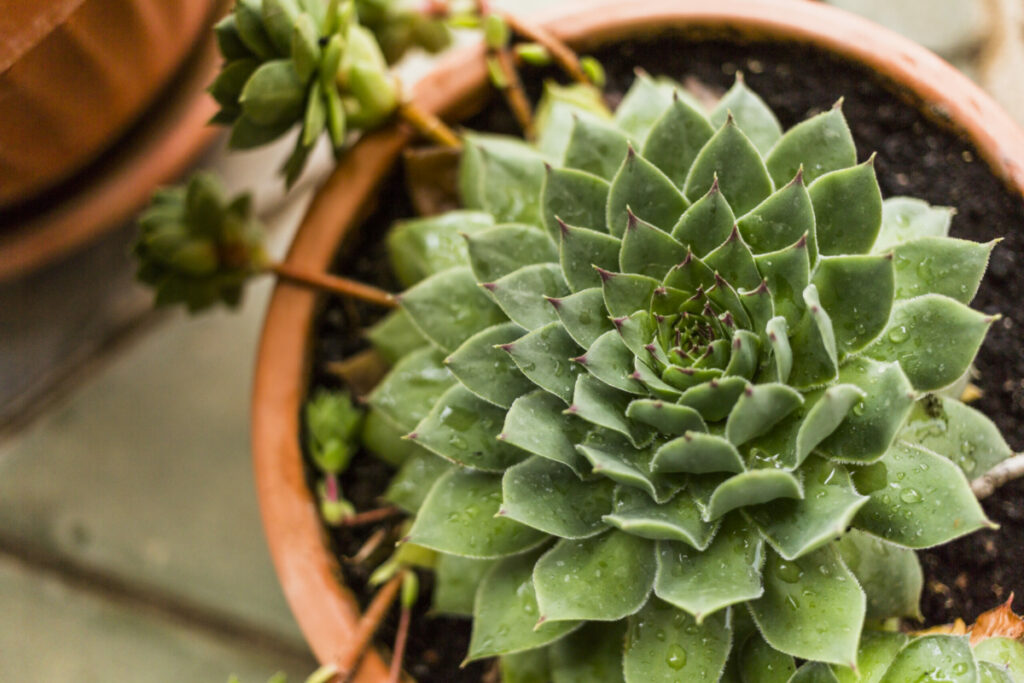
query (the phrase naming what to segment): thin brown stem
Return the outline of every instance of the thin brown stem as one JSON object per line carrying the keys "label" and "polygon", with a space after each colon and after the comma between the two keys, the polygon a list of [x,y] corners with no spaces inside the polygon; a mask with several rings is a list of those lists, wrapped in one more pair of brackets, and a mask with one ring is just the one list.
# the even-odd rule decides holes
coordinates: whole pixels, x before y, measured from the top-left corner
{"label": "thin brown stem", "polygon": [[286,281],[349,298],[353,298],[380,306],[390,308],[397,306],[397,302],[392,294],[373,286],[350,279],[329,274],[303,270],[285,263],[274,262],[267,265],[266,269]]}
{"label": "thin brown stem", "polygon": [[994,493],[997,488],[1015,479],[1024,477],[1024,453],[1013,456],[999,463],[985,474],[971,482],[971,488],[979,500],[986,498]]}
{"label": "thin brown stem", "polygon": [[400,117],[424,137],[440,145],[455,148],[461,147],[461,138],[436,115],[422,108],[413,102],[406,102],[399,105],[398,113]]}
{"label": "thin brown stem", "polygon": [[590,80],[584,71],[576,54],[571,48],[544,28],[523,20],[511,14],[502,12],[501,15],[513,31],[521,36],[546,48],[556,63],[574,80],[583,84],[591,84]]}
{"label": "thin brown stem", "polygon": [[387,506],[387,507],[361,512],[345,518],[340,521],[339,526],[344,527],[350,527],[363,526],[385,520],[403,514],[403,510],[396,506]]}
{"label": "thin brown stem", "polygon": [[369,559],[381,546],[387,537],[388,533],[388,528],[381,527],[376,530],[359,549],[355,554],[345,561],[355,565],[361,564]]}
{"label": "thin brown stem", "polygon": [[398,595],[404,577],[403,573],[398,573],[387,582],[375,595],[358,623],[354,634],[350,642],[350,647],[354,655],[349,657],[349,666],[338,666],[338,683],[348,683],[362,658],[371,643],[373,637]]}
{"label": "thin brown stem", "polygon": [[401,676],[402,667],[411,621],[411,608],[407,606],[403,605],[401,611],[400,616],[389,673],[388,683],[399,683]]}
{"label": "thin brown stem", "polygon": [[524,136],[528,139],[534,139],[534,124],[531,104],[527,96],[512,53],[506,46],[492,52],[492,56],[497,67],[500,72],[503,82],[500,89],[514,115],[524,132]]}

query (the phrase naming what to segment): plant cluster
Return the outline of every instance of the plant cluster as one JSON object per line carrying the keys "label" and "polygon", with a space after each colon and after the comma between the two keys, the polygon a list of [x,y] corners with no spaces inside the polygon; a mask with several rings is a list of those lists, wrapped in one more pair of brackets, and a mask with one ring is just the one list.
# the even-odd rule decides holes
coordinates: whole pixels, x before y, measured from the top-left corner
{"label": "plant cluster", "polygon": [[282,169],[289,186],[298,178],[315,143],[326,131],[337,154],[345,147],[348,131],[373,129],[388,120],[400,102],[398,84],[388,70],[388,57],[395,60],[413,45],[435,51],[447,46],[450,38],[446,24],[387,0],[240,0],[215,29],[224,62],[220,75],[208,89],[221,107],[213,122],[232,126],[229,146],[238,150],[260,146],[278,138],[297,125],[302,126],[293,152]]}
{"label": "plant cluster", "polygon": [[150,205],[139,218],[139,234],[132,248],[138,264],[137,279],[155,289],[157,307],[182,303],[193,313],[222,302],[233,307],[240,301],[245,283],[255,273],[260,272],[266,262],[262,230],[252,219],[250,196],[244,195],[228,199],[219,181],[209,173],[196,173],[185,186],[163,189],[156,193]]}
{"label": "plant cluster", "polygon": [[371,331],[371,338],[395,366],[370,395],[364,442],[400,467],[387,497],[416,515],[406,542],[437,551],[436,610],[473,615],[469,660],[500,656],[506,680],[747,680],[768,661],[848,679],[863,650],[862,629],[894,617],[917,616],[921,576],[914,552],[990,525],[967,482],[1011,454],[994,424],[956,398],[963,379],[993,318],[969,309],[993,246],[947,237],[951,212],[908,197],[882,198],[871,158],[858,164],[854,142],[839,105],[784,132],[769,107],[740,80],[709,113],[671,81],[641,75],[613,114],[592,101],[551,88],[536,145],[502,136],[467,134],[459,178],[464,210],[399,224],[388,238],[396,273],[409,289],[398,297],[402,307]]}

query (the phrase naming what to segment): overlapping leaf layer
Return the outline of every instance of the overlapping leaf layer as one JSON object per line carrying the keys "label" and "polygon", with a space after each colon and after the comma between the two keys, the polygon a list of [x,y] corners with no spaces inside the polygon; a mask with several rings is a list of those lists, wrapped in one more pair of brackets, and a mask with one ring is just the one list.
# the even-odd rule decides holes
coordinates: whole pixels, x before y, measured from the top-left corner
{"label": "overlapping leaf layer", "polygon": [[398,311],[372,330],[371,339],[396,365],[373,393],[364,437],[370,448],[402,465],[387,495],[417,515],[408,541],[440,551],[438,611],[473,612],[469,659],[502,656],[505,681],[763,680],[768,664],[787,681],[797,658],[831,670],[855,663],[864,621],[916,614],[921,577],[912,549],[936,545],[989,524],[966,482],[1010,453],[994,425],[954,396],[992,320],[968,308],[993,247],[946,237],[951,211],[906,198],[882,199],[871,159],[858,164],[851,134],[838,106],[783,132],[771,111],[740,79],[709,114],[672,82],[640,76],[614,115],[550,88],[538,144],[489,135],[469,135],[459,176],[465,210],[399,224],[388,238],[396,272],[408,287]]}

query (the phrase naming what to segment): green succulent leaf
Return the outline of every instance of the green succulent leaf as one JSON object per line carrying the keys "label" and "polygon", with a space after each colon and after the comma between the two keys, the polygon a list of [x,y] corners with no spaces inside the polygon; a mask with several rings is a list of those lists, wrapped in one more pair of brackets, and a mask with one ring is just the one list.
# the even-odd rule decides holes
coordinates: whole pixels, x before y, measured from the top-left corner
{"label": "green succulent leaf", "polygon": [[516,399],[507,413],[502,431],[498,438],[507,442],[525,451],[567,466],[580,476],[589,471],[588,463],[577,452],[574,444],[581,442],[588,430],[586,424],[577,418],[564,413],[565,405],[559,398],[543,390],[537,390]]}
{"label": "green succulent leaf", "polygon": [[867,629],[862,634],[857,657],[856,670],[850,667],[834,666],[833,670],[840,683],[878,683],[882,678],[896,656],[909,640],[908,636],[902,633],[889,631],[878,631]]}
{"label": "green succulent leaf", "polygon": [[505,414],[501,408],[482,399],[461,384],[455,384],[438,399],[428,414],[408,437],[425,448],[456,464],[488,472],[501,472],[524,459],[525,455],[521,450],[503,442],[495,440],[502,426]]}
{"label": "green succulent leaf", "polygon": [[819,261],[813,277],[813,282],[817,290],[823,307],[831,319],[838,353],[842,356],[860,351],[878,336],[888,324],[895,290],[893,262],[888,256],[866,255],[824,257]]}
{"label": "green succulent leaf", "polygon": [[246,83],[239,98],[239,102],[246,117],[254,123],[261,126],[275,126],[294,123],[300,116],[304,108],[306,93],[305,87],[295,70],[294,65],[290,60],[281,59],[265,62],[256,69]]}
{"label": "green succulent leaf", "polygon": [[617,432],[628,438],[635,448],[642,448],[650,442],[654,432],[647,425],[634,423],[625,417],[626,409],[631,399],[630,396],[604,383],[588,374],[581,374],[577,376],[571,404],[567,411],[595,425]]}
{"label": "green succulent leaf", "polygon": [[550,236],[557,242],[560,230],[559,225],[560,221],[570,225],[586,227],[603,233],[606,225],[606,209],[610,188],[609,183],[600,177],[584,171],[568,168],[553,168],[548,166],[544,185],[541,196],[544,215],[544,224]]}
{"label": "green succulent leaf", "polygon": [[366,335],[371,344],[384,358],[388,363],[393,364],[410,352],[430,344],[417,329],[405,311],[397,308],[367,330]]}
{"label": "green succulent leaf", "polygon": [[919,199],[908,197],[890,197],[883,202],[882,227],[872,250],[875,253],[884,253],[903,243],[926,237],[947,237],[954,212],[950,207],[934,207]]}
{"label": "green succulent leaf", "polygon": [[491,282],[512,273],[518,269],[526,265],[557,262],[559,253],[551,241],[543,232],[533,227],[519,224],[507,224],[478,230],[465,230],[469,261],[478,282]]}
{"label": "green succulent leaf", "polygon": [[758,271],[756,263],[750,250],[740,235],[738,229],[734,228],[728,239],[717,248],[704,257],[704,262],[721,277],[715,280],[721,279],[738,287],[749,288],[757,287],[761,283],[763,278]]}
{"label": "green succulent leaf", "polygon": [[583,619],[591,621],[615,621],[636,613],[646,602],[653,585],[656,565],[654,543],[617,530],[612,530],[593,538],[578,540],[561,540],[538,560],[533,571],[534,584],[543,621],[561,621]]}
{"label": "green succulent leaf", "polygon": [[434,349],[427,347],[404,356],[368,397],[368,403],[402,429],[410,432],[428,414],[436,401],[455,381],[443,363],[443,357]]}
{"label": "green succulent leaf", "polygon": [[493,220],[489,214],[477,211],[454,211],[442,215],[397,222],[386,237],[388,254],[392,269],[403,286],[409,287],[428,277],[453,267],[467,265],[468,254],[465,235],[474,235],[493,226]]}
{"label": "green succulent leaf", "polygon": [[762,155],[767,154],[782,136],[782,129],[774,114],[761,98],[746,85],[742,73],[738,72],[733,85],[718,102],[710,117],[712,124],[719,126],[723,125],[731,113],[738,126],[751,141]]}
{"label": "green succulent leaf", "polygon": [[763,574],[765,587],[764,597],[750,603],[751,613],[765,639],[772,647],[798,658],[850,666],[856,661],[857,647],[865,615],[865,596],[834,548],[827,546],[790,562],[770,550]]}
{"label": "green succulent leaf", "polygon": [[762,595],[761,569],[764,562],[763,541],[758,533],[744,524],[741,518],[735,515],[726,519],[706,550],[700,551],[685,543],[666,541],[658,542],[657,574],[653,590],[657,596],[694,616],[699,624],[708,616],[732,605],[758,598]]}
{"label": "green succulent leaf", "polygon": [[501,513],[528,526],[561,538],[580,539],[596,535],[607,528],[602,519],[612,508],[613,483],[607,480],[583,481],[569,468],[555,461],[538,456],[534,456],[506,470],[502,481],[503,499]]}
{"label": "green succulent leaf", "polygon": [[785,417],[803,404],[804,400],[800,393],[785,384],[773,383],[769,384],[748,385],[738,399],[727,418],[725,435],[728,440],[737,446],[741,445],[765,433]]}
{"label": "green succulent leaf", "polygon": [[660,282],[647,276],[627,273],[614,273],[598,270],[601,278],[601,284],[604,295],[605,306],[609,314],[614,317],[626,317],[639,310],[648,308],[655,290],[659,287]]}
{"label": "green succulent leaf", "polygon": [[866,394],[861,402],[855,403],[845,420],[817,447],[825,454],[840,461],[866,463],[873,462],[882,456],[888,449],[907,416],[913,404],[912,386],[898,363],[882,363],[865,358],[858,358],[850,361],[840,369],[838,381],[858,388]]}
{"label": "green succulent leaf", "polygon": [[720,472],[739,473],[745,470],[743,460],[737,449],[729,440],[716,435],[699,432],[689,431],[682,436],[667,442],[658,448],[652,461],[652,470],[661,473],[679,472],[697,474]]}
{"label": "green succulent leaf", "polygon": [[679,680],[708,681],[717,680],[724,666],[731,646],[732,630],[727,612],[715,614],[698,624],[692,617],[657,599],[651,599],[640,612],[630,617],[623,662],[626,681],[630,683],[673,683]]}
{"label": "green succulent leaf", "polygon": [[[601,93],[594,87],[577,84],[564,86],[551,81],[545,81],[543,94],[537,106],[535,117],[535,126],[537,133],[537,148],[546,155],[554,159],[563,160],[577,120],[579,116],[592,116],[600,120],[611,120],[611,113],[604,103]],[[621,148],[624,154],[625,146]]]}
{"label": "green succulent leaf", "polygon": [[232,13],[224,17],[213,26],[220,53],[227,61],[250,58],[254,55],[242,40],[238,28],[236,15]]}
{"label": "green succulent leaf", "polygon": [[[609,181],[614,178],[627,154],[630,142],[626,134],[617,128],[595,117],[583,114],[579,114],[574,117],[574,124],[569,142],[565,152],[564,163],[567,168],[584,171]],[[587,226],[595,229],[601,229],[601,225]]]}
{"label": "green succulent leaf", "polygon": [[510,321],[487,328],[469,338],[444,361],[449,370],[469,390],[481,398],[502,408],[508,409],[517,398],[531,391],[535,386],[519,370],[508,354],[498,347],[519,339],[526,331]]}
{"label": "green succulent leaf", "polygon": [[503,683],[549,683],[552,679],[547,648],[538,648],[533,650],[502,656],[499,661],[501,679]]}
{"label": "green succulent leaf", "polygon": [[671,236],[692,250],[696,256],[703,257],[727,239],[736,224],[736,218],[717,183],[713,183],[707,193],[695,201],[684,213],[671,231]]}
{"label": "green succulent leaf", "polygon": [[626,231],[622,239],[618,265],[622,272],[635,273],[661,279],[675,266],[683,260],[687,253],[687,248],[664,231],[636,217],[629,211]]}
{"label": "green succulent leaf", "polygon": [[864,351],[866,355],[881,361],[898,361],[915,389],[922,391],[931,391],[947,386],[961,377],[968,368],[995,317],[982,314],[948,297],[936,294],[930,294],[896,302],[886,329],[876,341]]}
{"label": "green succulent leaf", "polygon": [[981,641],[973,647],[975,656],[981,665],[988,663],[998,668],[1007,674],[1007,679],[1011,683],[1018,683],[1024,676],[1024,643],[1007,637],[992,637]]}
{"label": "green succulent leaf", "polygon": [[493,216],[496,223],[523,223],[542,226],[541,192],[546,174],[543,157],[531,148],[513,139],[475,134],[467,137],[465,145],[475,147],[475,154],[464,157],[460,170],[460,187],[468,187],[475,177],[477,184],[476,195],[479,199],[479,207],[467,203],[467,208],[483,208]]}
{"label": "green succulent leaf", "polygon": [[557,263],[543,263],[523,267],[495,281],[484,285],[499,306],[511,320],[527,330],[533,330],[558,320],[557,313],[547,299],[565,297],[571,292]]}
{"label": "green succulent leaf", "polygon": [[882,200],[872,159],[859,165],[830,172],[816,179],[808,189],[814,208],[818,251],[823,255],[862,254],[867,253],[875,243],[880,230],[882,218]]}
{"label": "green succulent leaf", "polygon": [[584,355],[575,360],[584,366],[589,374],[613,388],[629,393],[638,394],[647,394],[646,388],[640,381],[633,377],[635,356],[625,343],[617,330],[609,330],[595,340]]}
{"label": "green succulent leaf", "polygon": [[383,495],[384,499],[411,513],[418,511],[434,483],[443,475],[453,470],[455,466],[448,461],[422,448],[408,456],[392,479],[388,488]]}
{"label": "green succulent leaf", "polygon": [[533,569],[540,553],[529,553],[503,559],[494,565],[479,584],[473,611],[473,627],[467,661],[530,650],[549,644],[580,627],[580,621],[548,621],[538,625],[538,601],[534,590]]}
{"label": "green succulent leaf", "polygon": [[684,492],[680,492],[667,502],[657,503],[645,492],[629,486],[619,486],[615,492],[612,512],[603,518],[606,523],[630,534],[654,540],[681,541],[698,550],[705,550],[718,529],[719,524],[706,522],[701,517],[700,510],[691,496]]}
{"label": "green succulent leaf", "polygon": [[839,683],[838,679],[833,670],[829,665],[821,662],[807,662],[801,666],[793,676],[789,680],[790,683]]}
{"label": "green succulent leaf", "polygon": [[613,329],[613,325],[609,317],[603,314],[604,294],[599,286],[580,290],[567,297],[556,299],[549,299],[549,303],[554,307],[559,319],[572,339],[583,348],[588,348],[606,332]]}
{"label": "green succulent leaf", "polygon": [[686,97],[678,85],[666,79],[656,79],[639,70],[632,85],[626,93],[614,114],[614,122],[617,128],[639,142],[643,142],[650,131],[670,108],[675,99]]}
{"label": "green succulent leaf", "polygon": [[729,512],[747,506],[754,506],[779,499],[804,499],[804,488],[799,478],[791,473],[775,469],[757,469],[734,475],[716,487],[708,502],[705,518],[711,520],[717,519]]}
{"label": "green succulent leaf", "polygon": [[460,557],[455,555],[439,554],[435,570],[435,581],[432,593],[432,609],[435,613],[462,616],[472,616],[476,592],[484,577],[495,564],[495,560],[482,560]]}
{"label": "green succulent leaf", "polygon": [[803,292],[803,298],[806,309],[801,320],[797,325],[790,339],[794,360],[794,366],[787,382],[793,386],[802,389],[814,387],[834,381],[838,375],[838,351],[836,347],[836,337],[831,319],[821,302],[816,286],[812,282]]}
{"label": "green succulent leaf", "polygon": [[836,543],[844,562],[854,574],[867,596],[867,619],[880,621],[896,617],[905,617],[921,620],[920,601],[923,583],[923,574],[916,555],[911,549],[894,545],[857,529],[852,529]]}
{"label": "green succulent leaf", "polygon": [[911,548],[927,548],[991,525],[981,508],[962,472],[949,460],[920,447],[896,441],[879,462],[869,467],[867,473],[855,473],[854,478],[860,491],[870,496],[869,502],[862,508],[855,521],[855,526],[889,541]]}
{"label": "green succulent leaf", "polygon": [[767,198],[739,220],[737,224],[744,240],[751,248],[753,252],[759,254],[781,250],[793,244],[805,236],[811,241],[815,237],[815,214],[810,195],[802,183],[802,175],[798,173],[790,182]]}
{"label": "green succulent leaf", "polygon": [[880,679],[880,683],[902,683],[906,681],[927,680],[928,677],[953,683],[972,683],[978,680],[978,669],[966,637],[943,635],[931,635],[917,638],[904,647],[895,658],[886,674]]}
{"label": "green succulent leaf", "polygon": [[611,182],[608,198],[606,219],[609,233],[620,238],[628,228],[630,211],[643,220],[666,231],[672,228],[689,205],[687,201],[669,178],[649,161],[638,154],[630,147],[625,159]]}
{"label": "green succulent leaf", "polygon": [[572,361],[581,351],[562,325],[556,321],[531,331],[516,341],[502,347],[512,358],[521,371],[536,385],[559,397],[568,404],[572,399],[577,376],[581,373],[580,366]]}
{"label": "green succulent leaf", "polygon": [[973,299],[987,266],[990,254],[997,242],[981,243],[945,237],[923,237],[896,245],[893,249],[895,270],[895,296],[900,299],[907,299],[930,293],[945,295],[966,305]]}
{"label": "green succulent leaf", "polygon": [[719,380],[712,380],[692,387],[686,390],[679,399],[679,403],[697,410],[704,419],[709,422],[716,422],[726,418],[740,397],[750,385],[747,381],[740,377],[726,377]]}
{"label": "green succulent leaf", "polygon": [[444,351],[451,352],[477,332],[507,320],[502,311],[477,284],[469,267],[463,266],[438,273],[421,281],[401,295],[399,301],[421,333]]}
{"label": "green succulent leaf", "polygon": [[959,466],[968,478],[977,477],[1014,453],[997,428],[986,415],[954,399],[935,396],[927,396],[915,404],[899,437],[902,440],[922,447],[947,458]]}
{"label": "green succulent leaf", "polygon": [[610,235],[586,228],[578,228],[562,223],[559,235],[559,259],[563,273],[571,289],[576,292],[601,285],[602,280],[597,267],[607,270],[617,268],[621,243],[619,239]]}
{"label": "green succulent leaf", "polygon": [[745,511],[753,522],[757,524],[772,547],[785,559],[792,560],[814,551],[842,535],[858,511],[869,500],[854,489],[850,476],[843,466],[815,457],[808,461],[802,469],[804,473],[804,497],[798,500],[784,499],[749,508]]}
{"label": "green succulent leaf", "polygon": [[707,431],[707,427],[700,415],[697,411],[690,407],[653,399],[634,399],[626,409],[626,417],[630,419],[653,427],[663,434],[672,435],[681,435],[689,431],[702,432]]}
{"label": "green succulent leaf", "polygon": [[775,649],[767,643],[760,634],[754,634],[745,643],[740,653],[739,662],[740,683],[787,683],[795,673],[797,668],[793,658]]}
{"label": "green succulent leaf", "polygon": [[[766,199],[774,191],[774,185],[765,164],[753,143],[741,132],[734,119],[729,118],[707,143],[698,155],[689,171],[684,188],[684,194],[692,202],[704,195],[717,182],[724,196],[735,214],[742,216]],[[794,176],[795,172],[787,177],[785,182]]]}
{"label": "green succulent leaf", "polygon": [[268,35],[263,25],[260,0],[238,0],[234,10],[234,14],[238,36],[248,49],[263,60],[271,59],[275,52]]}
{"label": "green succulent leaf", "polygon": [[643,156],[656,166],[679,188],[683,187],[690,168],[697,155],[714,133],[714,129],[705,116],[698,110],[679,97],[678,91],[674,91],[671,105],[651,128],[643,146]]}
{"label": "green succulent leaf", "polygon": [[498,514],[502,500],[501,476],[467,469],[454,469],[440,477],[434,484],[420,508],[407,539],[416,544],[444,553],[479,559],[490,559],[518,553],[537,547],[547,539],[547,535]]}
{"label": "green succulent leaf", "polygon": [[818,115],[798,124],[786,132],[774,146],[766,158],[766,163],[772,179],[780,186],[793,178],[802,167],[805,182],[810,183],[830,172],[850,167],[856,164],[856,151],[851,132],[839,107],[834,107],[829,111]]}
{"label": "green succulent leaf", "polygon": [[611,623],[593,622],[585,623],[583,627],[554,643],[548,648],[551,670],[551,683],[623,683],[624,679],[622,655],[625,632],[625,621]]}

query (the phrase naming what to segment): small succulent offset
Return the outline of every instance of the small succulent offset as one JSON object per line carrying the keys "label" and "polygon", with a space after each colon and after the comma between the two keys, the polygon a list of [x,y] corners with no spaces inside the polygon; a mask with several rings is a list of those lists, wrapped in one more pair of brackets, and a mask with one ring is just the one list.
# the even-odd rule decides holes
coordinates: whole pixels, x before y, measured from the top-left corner
{"label": "small succulent offset", "polygon": [[[344,148],[348,131],[376,128],[388,119],[399,103],[398,84],[388,71],[388,63],[377,39],[385,40],[392,57],[399,56],[414,43],[435,51],[448,43],[448,32],[444,25],[421,14],[400,8],[393,0],[238,0],[232,12],[216,25],[216,35],[225,62],[210,91],[221,107],[213,122],[232,126],[229,146],[240,150],[267,144],[299,124],[301,128],[294,151],[282,169],[289,186],[298,178],[315,143],[326,130],[337,154]],[[360,23],[364,16],[373,23],[373,31]]]}
{"label": "small succulent offset", "polygon": [[306,404],[304,412],[307,450],[313,463],[323,477],[318,484],[321,515],[328,524],[335,524],[356,513],[353,505],[344,498],[338,476],[346,470],[358,447],[358,434],[363,424],[363,412],[354,403],[347,393],[321,390]]}
{"label": "small succulent offset", "polygon": [[407,287],[399,308],[370,332],[371,340],[395,365],[370,396],[364,441],[401,465],[386,497],[416,514],[407,542],[438,551],[435,610],[473,615],[469,660],[501,655],[505,681],[770,681],[768,670],[793,672],[801,659],[812,675],[851,680],[864,625],[917,614],[921,575],[914,552],[990,525],[967,482],[1011,454],[992,422],[958,400],[958,389],[993,318],[969,309],[993,246],[946,237],[952,212],[908,197],[882,199],[871,158],[859,164],[850,130],[838,105],[783,132],[773,112],[739,79],[710,113],[674,83],[641,75],[613,114],[592,100],[549,88],[536,145],[494,135],[467,134],[460,173],[463,210],[400,223],[388,238],[396,274]]}
{"label": "small succulent offset", "polygon": [[245,283],[250,276],[261,271],[267,263],[262,231],[251,217],[250,197],[246,194],[228,200],[219,181],[209,173],[197,173],[183,186],[158,191],[139,219],[140,232],[132,251],[138,262],[137,279],[155,289],[157,307],[184,303],[191,312],[202,310],[221,302],[233,307],[239,303]]}

